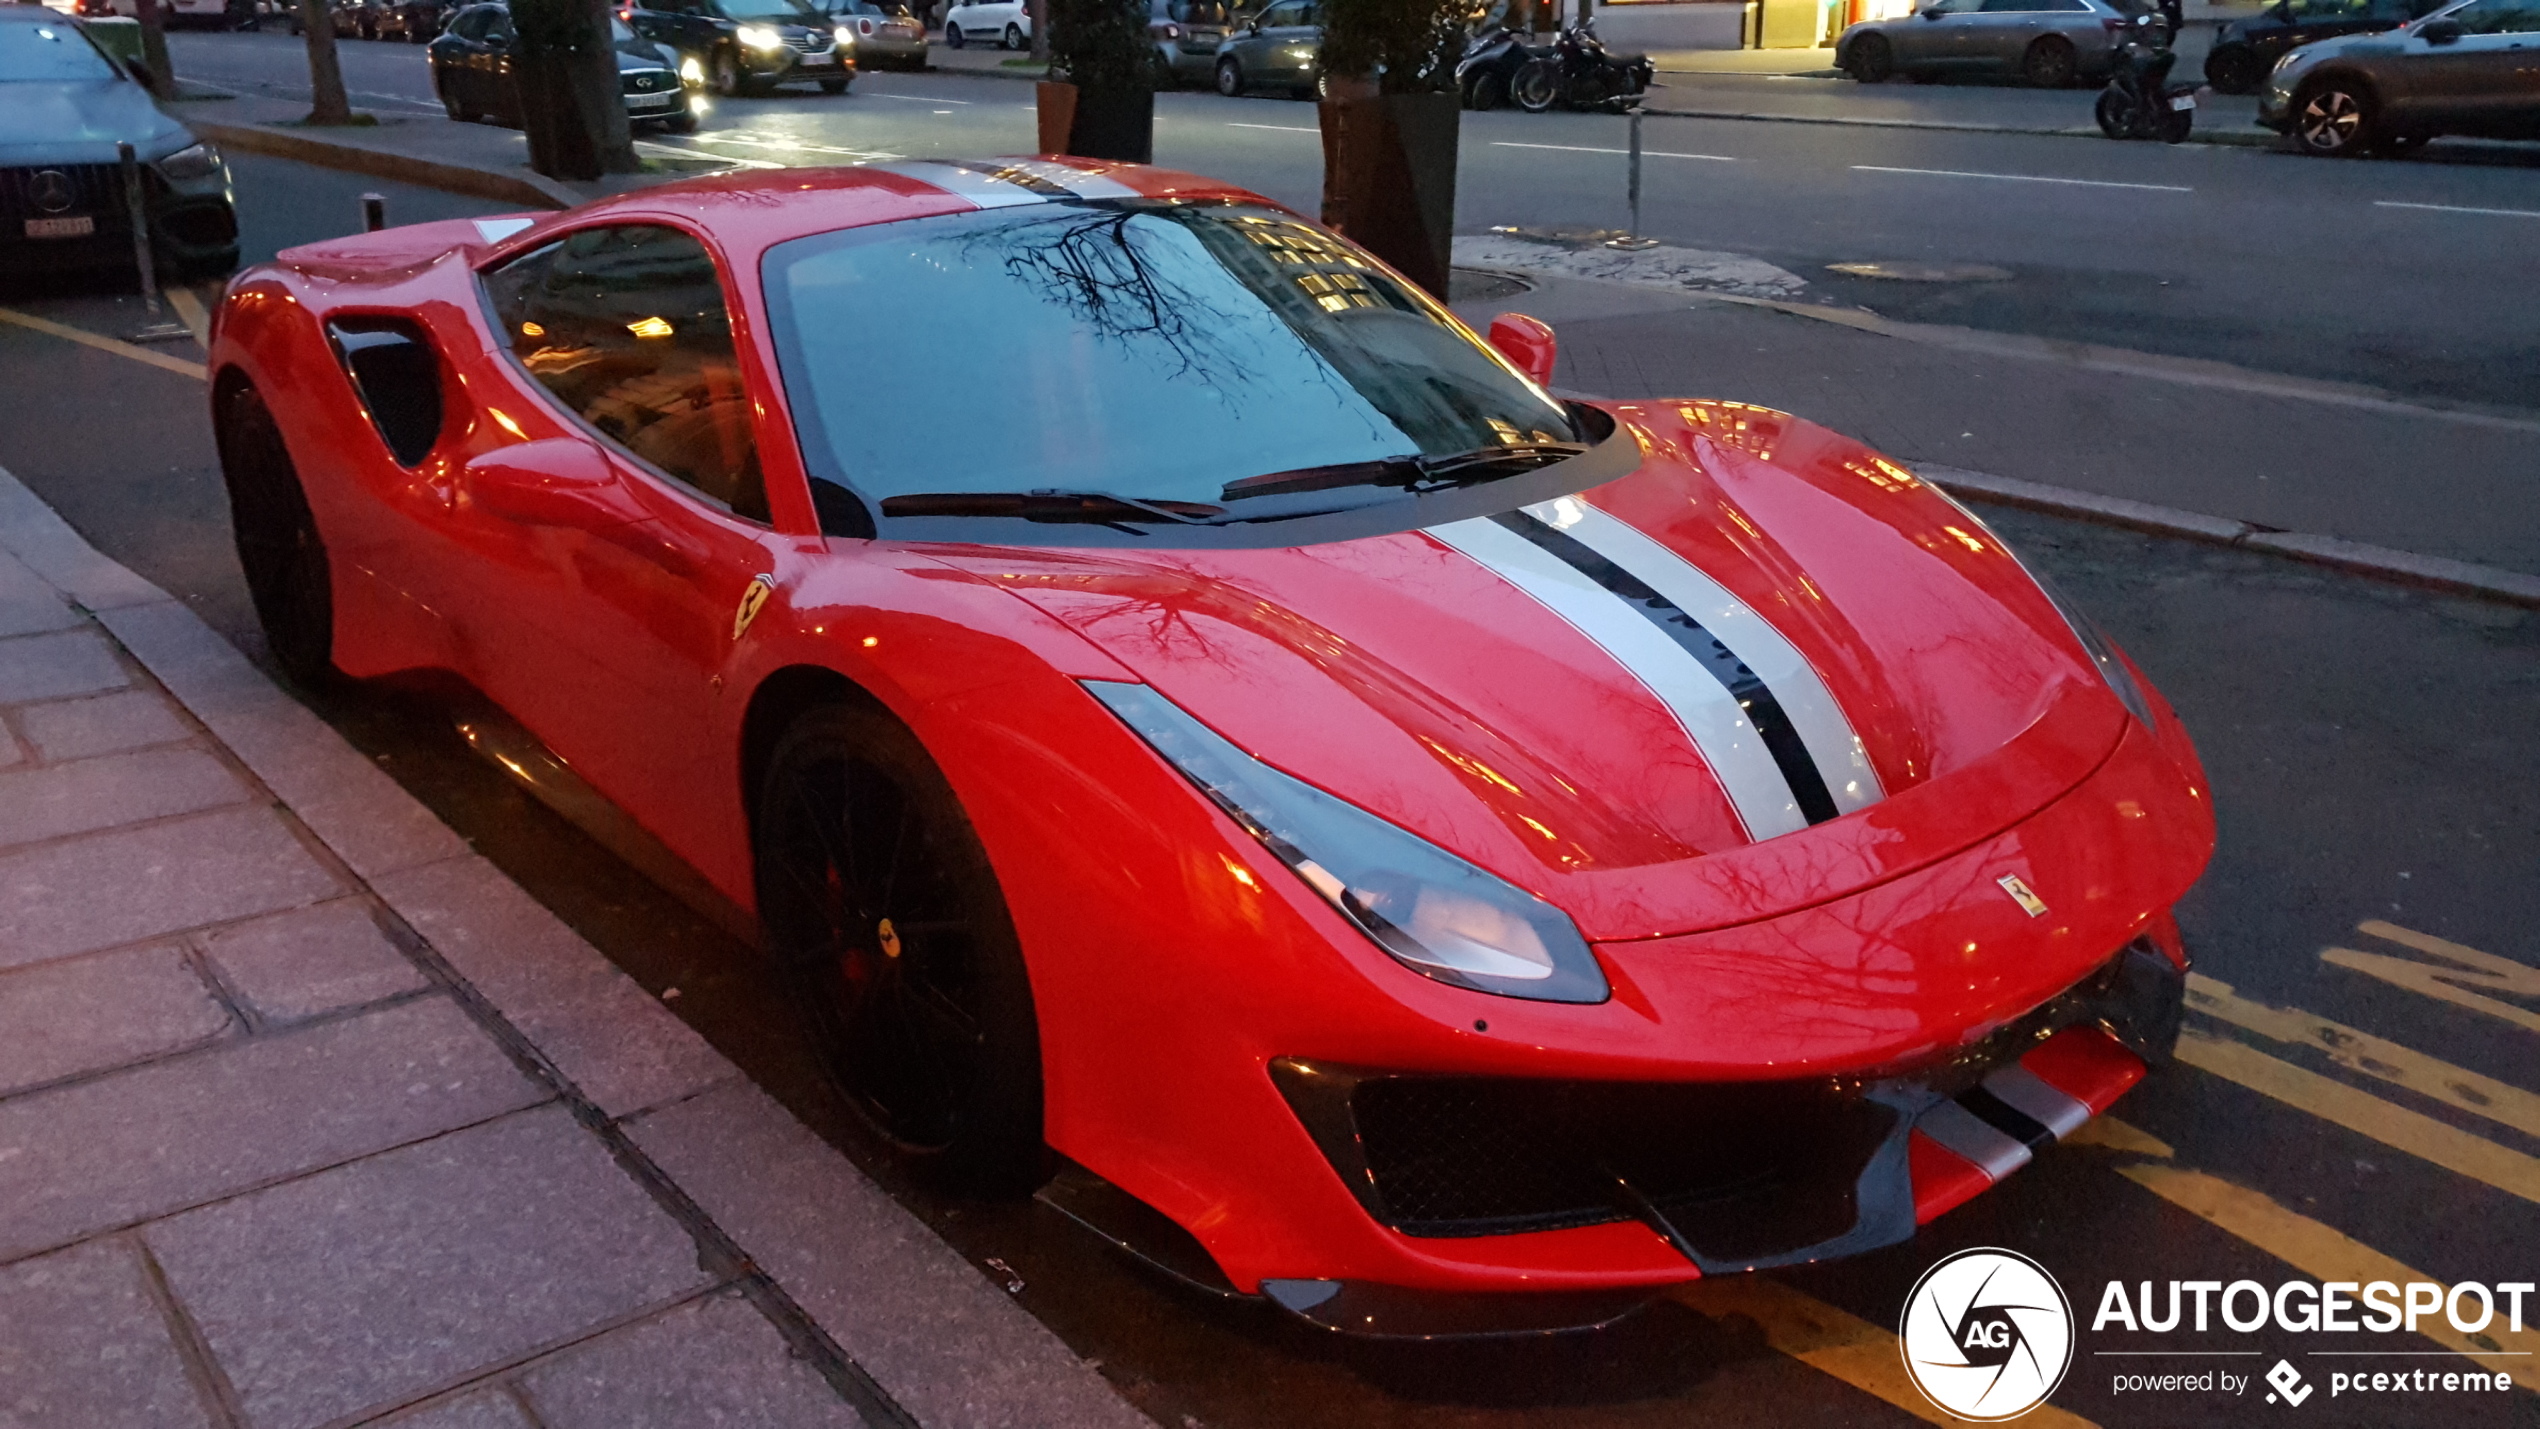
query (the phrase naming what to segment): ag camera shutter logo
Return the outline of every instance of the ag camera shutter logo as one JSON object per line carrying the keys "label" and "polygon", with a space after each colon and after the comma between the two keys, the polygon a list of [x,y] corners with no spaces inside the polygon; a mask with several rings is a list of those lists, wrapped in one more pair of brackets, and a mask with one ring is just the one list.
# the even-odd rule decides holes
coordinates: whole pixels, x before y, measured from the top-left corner
{"label": "ag camera shutter logo", "polygon": [[1948,1256],[1926,1272],[1909,1293],[1899,1327],[1900,1350],[1909,1378],[1936,1407],[1958,1418],[1980,1422],[2004,1421],[2023,1415],[2050,1397],[2070,1367],[2074,1349],[2073,1312],[2059,1284],[2041,1265],[2013,1251],[1977,1247]]}

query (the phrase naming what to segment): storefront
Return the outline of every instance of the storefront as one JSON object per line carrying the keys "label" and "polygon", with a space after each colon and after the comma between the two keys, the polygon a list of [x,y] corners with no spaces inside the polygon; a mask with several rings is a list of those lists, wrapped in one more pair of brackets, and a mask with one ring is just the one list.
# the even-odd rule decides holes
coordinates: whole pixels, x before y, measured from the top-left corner
{"label": "storefront", "polygon": [[[1725,0],[1593,0],[1599,34],[1617,48],[1654,51],[1741,48],[1789,49],[1829,46],[1847,25],[1863,21],[1896,17],[1913,11],[1913,0]],[[1565,16],[1573,10],[1578,0],[1560,0]]]}

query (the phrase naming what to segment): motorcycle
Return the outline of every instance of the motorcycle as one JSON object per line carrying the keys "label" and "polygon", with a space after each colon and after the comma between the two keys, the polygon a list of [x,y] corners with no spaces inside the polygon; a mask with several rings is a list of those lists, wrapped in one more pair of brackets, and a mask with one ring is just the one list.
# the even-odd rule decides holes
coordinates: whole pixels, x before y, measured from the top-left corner
{"label": "motorcycle", "polygon": [[1548,52],[1527,43],[1523,34],[1495,25],[1477,32],[1468,42],[1455,74],[1465,108],[1490,111],[1511,97],[1515,77],[1526,64]]}
{"label": "motorcycle", "polygon": [[2189,138],[2197,105],[2195,84],[2167,84],[2176,56],[2170,44],[2170,29],[2159,14],[2145,14],[2134,21],[2109,82],[2096,101],[2095,116],[2104,134],[2113,139],[2157,139],[2174,144]]}
{"label": "motorcycle", "polygon": [[1550,52],[1530,58],[1516,73],[1510,90],[1519,107],[1529,113],[1543,113],[1557,107],[1623,112],[1638,104],[1654,77],[1654,65],[1645,55],[1619,55],[1609,50],[1596,35],[1591,20],[1580,20],[1563,29]]}

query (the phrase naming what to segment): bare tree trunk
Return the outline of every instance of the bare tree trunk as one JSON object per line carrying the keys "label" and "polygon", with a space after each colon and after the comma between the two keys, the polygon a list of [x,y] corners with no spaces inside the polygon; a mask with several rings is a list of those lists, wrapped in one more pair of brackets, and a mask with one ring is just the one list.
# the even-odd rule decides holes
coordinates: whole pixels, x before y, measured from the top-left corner
{"label": "bare tree trunk", "polygon": [[1049,0],[1028,0],[1027,12],[1031,29],[1031,58],[1045,64],[1051,59],[1051,48],[1049,35]]}
{"label": "bare tree trunk", "polygon": [[136,0],[136,13],[140,29],[144,64],[151,77],[151,88],[161,100],[175,99],[177,90],[164,34],[164,15],[157,0]]}
{"label": "bare tree trunk", "polygon": [[638,168],[623,102],[606,0],[514,0],[515,76],[532,168],[550,178],[587,182],[607,173],[634,173]]}
{"label": "bare tree trunk", "polygon": [[311,74],[312,108],[306,122],[316,125],[346,125],[354,121],[340,70],[333,25],[325,0],[298,0]]}

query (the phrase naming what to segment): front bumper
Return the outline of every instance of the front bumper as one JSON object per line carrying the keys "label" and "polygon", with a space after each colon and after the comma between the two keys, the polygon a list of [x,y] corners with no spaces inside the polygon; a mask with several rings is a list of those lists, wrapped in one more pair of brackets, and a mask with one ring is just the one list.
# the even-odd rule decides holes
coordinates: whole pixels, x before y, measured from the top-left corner
{"label": "front bumper", "polygon": [[[133,260],[132,234],[117,164],[34,165],[0,172],[0,266],[13,271],[66,271],[130,265]],[[145,204],[155,256],[162,269],[181,272],[225,271],[238,260],[238,231],[225,165],[212,176],[177,185],[145,166]],[[26,176],[47,170],[66,174],[75,198],[60,212],[45,211],[29,203],[20,191]],[[91,233],[65,237],[28,237],[27,219],[88,219]]]}

